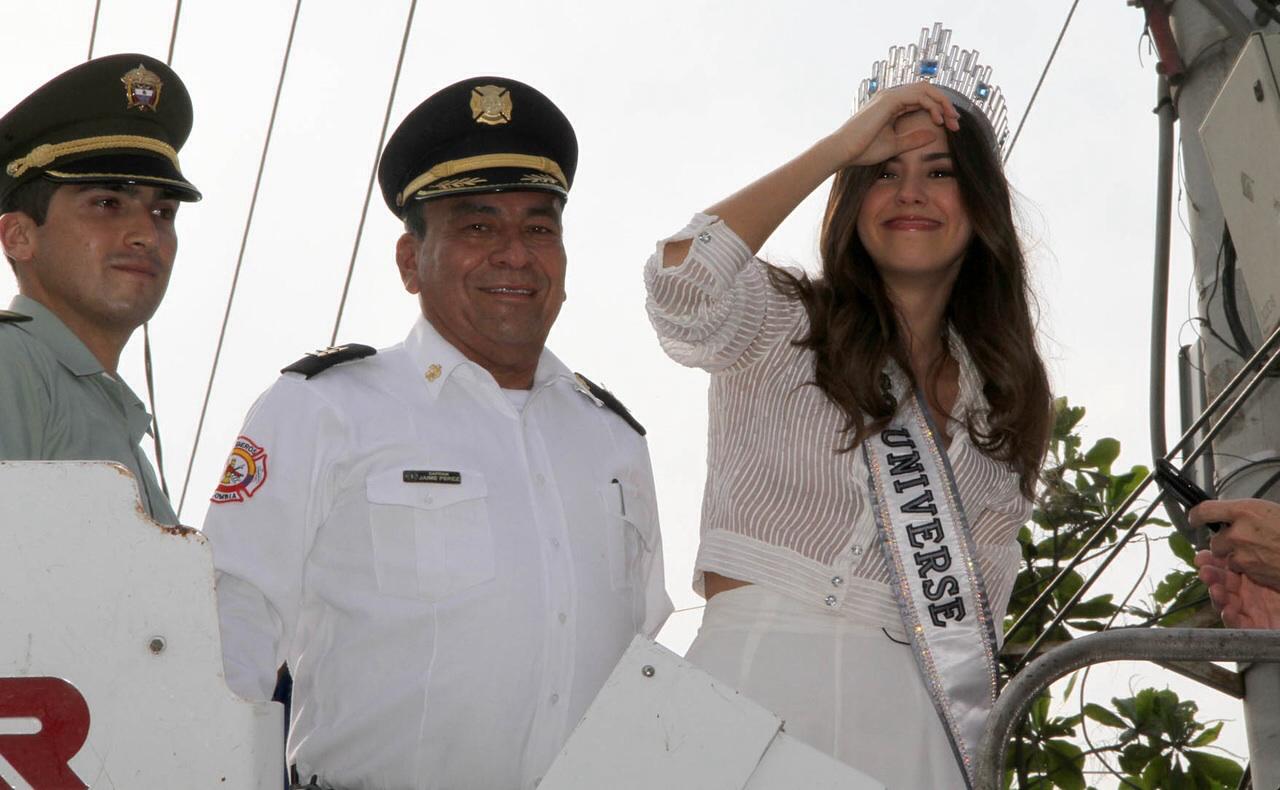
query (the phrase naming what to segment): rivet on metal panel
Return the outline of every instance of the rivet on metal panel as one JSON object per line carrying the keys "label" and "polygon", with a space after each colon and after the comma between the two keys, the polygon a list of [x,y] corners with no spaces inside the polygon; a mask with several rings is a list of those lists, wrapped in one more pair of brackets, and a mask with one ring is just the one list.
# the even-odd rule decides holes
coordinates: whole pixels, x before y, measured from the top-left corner
{"label": "rivet on metal panel", "polygon": [[643,676],[648,678],[652,678],[656,673],[655,668],[651,665],[644,665],[641,671]]}
{"label": "rivet on metal panel", "polygon": [[164,651],[166,647],[166,642],[164,638],[158,636],[151,639],[148,646],[150,651],[157,656]]}

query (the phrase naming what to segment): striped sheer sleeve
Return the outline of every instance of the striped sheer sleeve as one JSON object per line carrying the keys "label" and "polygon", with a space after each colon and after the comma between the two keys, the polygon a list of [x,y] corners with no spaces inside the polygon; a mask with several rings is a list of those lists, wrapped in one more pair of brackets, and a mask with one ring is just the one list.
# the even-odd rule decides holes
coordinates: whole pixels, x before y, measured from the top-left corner
{"label": "striped sheer sleeve", "polygon": [[[729,372],[748,366],[785,338],[802,306],[782,294],[771,284],[767,264],[755,258],[748,247],[726,224],[713,215],[697,214],[684,230],[660,242],[645,268],[648,313],[665,351],[678,363],[715,372]],[[676,267],[663,267],[663,254],[666,243],[693,239],[687,258]]]}

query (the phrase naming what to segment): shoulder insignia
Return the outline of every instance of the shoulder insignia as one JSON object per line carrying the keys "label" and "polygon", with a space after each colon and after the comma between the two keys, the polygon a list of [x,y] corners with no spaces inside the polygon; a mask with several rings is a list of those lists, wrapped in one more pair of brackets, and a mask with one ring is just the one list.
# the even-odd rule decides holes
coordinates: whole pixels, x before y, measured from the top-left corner
{"label": "shoulder insignia", "polygon": [[620,417],[641,436],[646,436],[646,430],[620,401],[611,392],[589,380],[583,375],[579,373],[574,373],[579,391],[588,396],[600,406],[610,409]]}
{"label": "shoulder insignia", "polygon": [[24,322],[32,320],[32,317],[16,312],[5,310],[0,310],[0,323],[15,323]]}
{"label": "shoulder insignia", "polygon": [[330,347],[309,353],[301,359],[282,369],[280,373],[299,373],[308,379],[340,363],[356,360],[371,356],[377,353],[376,349],[366,345],[353,343],[335,347]]}

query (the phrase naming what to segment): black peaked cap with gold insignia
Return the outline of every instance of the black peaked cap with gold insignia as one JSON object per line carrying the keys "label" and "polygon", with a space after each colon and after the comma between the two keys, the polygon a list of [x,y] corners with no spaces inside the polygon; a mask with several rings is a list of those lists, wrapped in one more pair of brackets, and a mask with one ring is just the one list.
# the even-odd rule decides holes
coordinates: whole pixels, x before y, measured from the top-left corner
{"label": "black peaked cap with gold insignia", "polygon": [[434,94],[409,113],[386,144],[378,170],[379,183],[387,205],[396,216],[403,217],[408,203],[468,193],[526,190],[547,191],[567,197],[577,164],[577,140],[569,120],[544,94],[521,82],[501,77],[483,76],[460,81]]}
{"label": "black peaked cap with gold insignia", "polygon": [[191,131],[193,105],[180,77],[161,61],[141,54],[121,54],[102,57],[83,63],[48,81],[0,119],[0,202],[20,185],[38,178],[67,183],[135,183],[167,188],[182,200],[199,200],[201,195],[179,170],[178,153]]}

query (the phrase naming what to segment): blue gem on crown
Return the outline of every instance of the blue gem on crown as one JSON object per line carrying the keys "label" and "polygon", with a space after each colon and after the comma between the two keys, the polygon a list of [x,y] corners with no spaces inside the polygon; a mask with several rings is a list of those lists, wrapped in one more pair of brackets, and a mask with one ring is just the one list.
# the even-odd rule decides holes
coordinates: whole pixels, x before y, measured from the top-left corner
{"label": "blue gem on crown", "polygon": [[922,28],[918,43],[890,48],[887,58],[874,62],[870,76],[861,83],[855,108],[860,110],[874,95],[893,88],[919,81],[926,81],[947,91],[958,108],[983,119],[988,128],[984,130],[995,148],[1002,154],[1008,135],[1008,109],[1000,88],[991,83],[991,67],[980,64],[977,50],[962,50],[951,43],[952,31],[936,22],[931,28]]}

